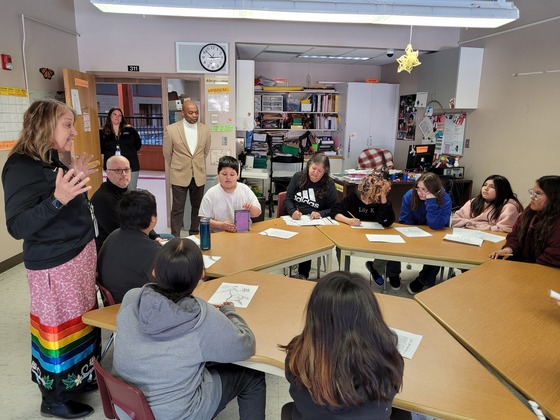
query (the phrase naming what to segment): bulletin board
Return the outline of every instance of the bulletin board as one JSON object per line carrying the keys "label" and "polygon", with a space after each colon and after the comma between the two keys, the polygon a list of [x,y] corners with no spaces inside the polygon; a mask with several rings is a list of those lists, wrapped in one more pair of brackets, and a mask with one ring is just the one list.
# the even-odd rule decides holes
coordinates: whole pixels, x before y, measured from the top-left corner
{"label": "bulletin board", "polygon": [[423,139],[422,143],[427,144],[436,144],[436,154],[441,154],[455,156],[462,156],[464,149],[465,132],[467,115],[464,113],[447,113],[443,114],[438,114],[429,116],[425,116],[419,125],[423,135]]}
{"label": "bulletin board", "polygon": [[23,125],[23,116],[29,105],[29,100],[27,90],[18,88],[0,87],[0,150],[10,150],[16,142]]}

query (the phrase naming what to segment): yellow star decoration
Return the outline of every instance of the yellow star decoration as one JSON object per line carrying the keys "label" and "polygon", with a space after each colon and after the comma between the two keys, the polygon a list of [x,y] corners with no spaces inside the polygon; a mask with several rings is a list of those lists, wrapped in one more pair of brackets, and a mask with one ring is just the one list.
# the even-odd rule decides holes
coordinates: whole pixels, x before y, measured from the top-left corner
{"label": "yellow star decoration", "polygon": [[399,73],[404,70],[410,73],[413,67],[420,65],[421,63],[418,58],[419,51],[414,51],[411,44],[408,44],[405,50],[405,54],[395,60],[399,63],[398,72]]}

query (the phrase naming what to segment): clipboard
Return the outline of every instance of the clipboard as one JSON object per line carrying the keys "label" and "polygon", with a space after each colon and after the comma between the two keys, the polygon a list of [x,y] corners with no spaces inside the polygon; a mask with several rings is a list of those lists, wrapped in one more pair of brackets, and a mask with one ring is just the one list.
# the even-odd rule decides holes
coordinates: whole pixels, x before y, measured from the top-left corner
{"label": "clipboard", "polygon": [[234,223],[236,227],[237,232],[246,232],[250,230],[250,223],[251,223],[249,210],[235,210],[234,213]]}

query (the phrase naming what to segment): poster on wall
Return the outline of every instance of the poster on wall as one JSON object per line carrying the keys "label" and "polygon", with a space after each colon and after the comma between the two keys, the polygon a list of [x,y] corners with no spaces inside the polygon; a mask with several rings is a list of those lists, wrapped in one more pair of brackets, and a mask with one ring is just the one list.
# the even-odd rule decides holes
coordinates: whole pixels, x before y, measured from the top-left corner
{"label": "poster on wall", "polygon": [[445,116],[443,136],[442,153],[452,155],[463,155],[463,147],[465,131],[466,114],[461,113],[459,114],[449,114]]}
{"label": "poster on wall", "polygon": [[414,140],[416,127],[416,114],[417,110],[416,105],[416,93],[411,95],[404,95],[400,97],[397,139],[400,140]]}

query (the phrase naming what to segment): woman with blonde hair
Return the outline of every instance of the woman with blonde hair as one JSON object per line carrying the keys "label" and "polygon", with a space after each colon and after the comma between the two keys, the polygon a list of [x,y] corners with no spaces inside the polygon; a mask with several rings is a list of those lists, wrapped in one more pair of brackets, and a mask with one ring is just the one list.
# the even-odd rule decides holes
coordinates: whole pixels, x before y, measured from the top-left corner
{"label": "woman with blonde hair", "polygon": [[96,249],[94,240],[95,220],[86,194],[91,188],[88,175],[96,171],[87,168],[92,156],[79,156],[68,168],[61,160],[61,155],[70,153],[77,133],[74,128],[75,114],[72,108],[55,100],[40,100],[33,103],[24,114],[23,129],[5,164],[2,175],[4,190],[6,221],[9,234],[17,239],[23,239],[23,257],[30,289],[32,355],[32,380],[37,383],[42,394],[41,415],[69,419],[86,417],[93,413],[92,407],[74,400],[81,393],[96,389],[93,372],[93,361],[99,353],[100,337],[98,329],[82,324],[82,314],[97,307],[95,285]]}

